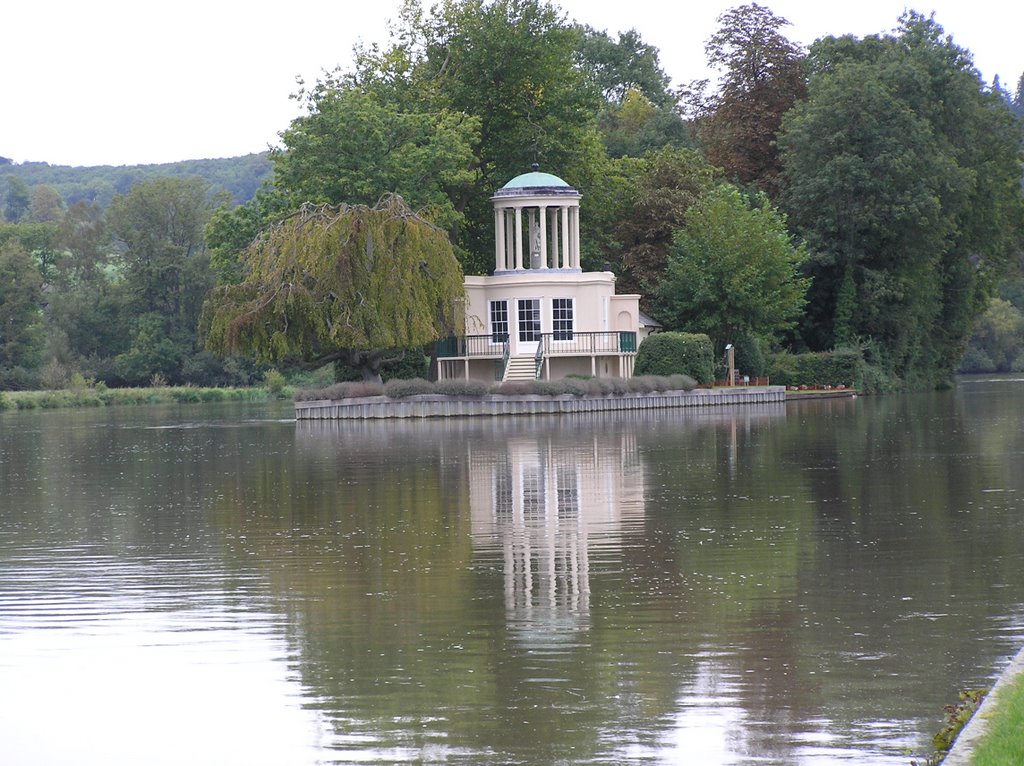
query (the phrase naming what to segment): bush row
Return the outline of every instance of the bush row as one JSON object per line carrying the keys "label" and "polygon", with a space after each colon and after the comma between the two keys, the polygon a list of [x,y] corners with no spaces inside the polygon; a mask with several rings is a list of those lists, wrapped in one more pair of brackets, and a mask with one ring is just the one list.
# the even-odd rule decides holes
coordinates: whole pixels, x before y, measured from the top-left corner
{"label": "bush row", "polygon": [[785,352],[772,354],[769,365],[769,376],[773,384],[792,386],[808,386],[814,388],[843,385],[849,387],[861,388],[864,380],[865,363],[862,353],[856,349],[842,348],[833,351],[796,354]]}
{"label": "bush row", "polygon": [[648,393],[675,390],[691,390],[697,386],[695,380],[688,375],[677,374],[666,376],[641,376],[629,378],[568,378],[555,380],[515,381],[493,384],[472,380],[447,380],[434,383],[421,379],[393,380],[385,384],[362,382],[341,382],[325,388],[298,391],[295,395],[296,401],[335,400],[382,395],[394,399],[423,394],[469,397],[481,397],[488,394],[513,395],[545,395],[549,396],[568,395],[619,395],[631,393]]}

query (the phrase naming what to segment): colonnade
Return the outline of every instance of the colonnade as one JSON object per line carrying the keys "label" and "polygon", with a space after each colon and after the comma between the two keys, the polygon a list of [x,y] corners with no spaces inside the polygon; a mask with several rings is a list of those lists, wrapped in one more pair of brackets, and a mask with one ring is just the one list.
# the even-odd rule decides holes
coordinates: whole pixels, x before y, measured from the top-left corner
{"label": "colonnade", "polygon": [[529,269],[580,269],[579,200],[553,205],[526,202],[499,204],[495,205],[495,272],[518,271]]}

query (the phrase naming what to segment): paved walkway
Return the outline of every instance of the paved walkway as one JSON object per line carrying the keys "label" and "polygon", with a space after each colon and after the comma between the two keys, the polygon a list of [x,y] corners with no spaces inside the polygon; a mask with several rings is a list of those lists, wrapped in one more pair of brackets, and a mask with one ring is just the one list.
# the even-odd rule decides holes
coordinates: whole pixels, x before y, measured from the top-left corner
{"label": "paved walkway", "polygon": [[987,731],[990,719],[998,704],[997,694],[1002,688],[1024,673],[1024,648],[1022,648],[1012,660],[1009,666],[1003,671],[977,711],[956,739],[949,753],[942,762],[942,766],[970,766],[976,745]]}

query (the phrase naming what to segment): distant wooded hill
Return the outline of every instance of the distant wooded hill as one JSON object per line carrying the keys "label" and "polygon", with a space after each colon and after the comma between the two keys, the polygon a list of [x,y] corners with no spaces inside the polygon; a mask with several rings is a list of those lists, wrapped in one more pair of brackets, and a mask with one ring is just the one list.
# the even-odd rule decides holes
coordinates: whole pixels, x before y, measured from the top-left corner
{"label": "distant wooded hill", "polygon": [[103,210],[109,205],[115,194],[125,194],[137,183],[159,177],[176,176],[198,176],[207,181],[214,190],[225,190],[232,196],[236,204],[241,204],[252,198],[259,187],[272,176],[272,167],[266,152],[230,158],[190,160],[166,164],[78,167],[51,165],[45,162],[29,162],[18,164],[0,156],[0,178],[14,174],[29,188],[46,185],[56,188],[68,207],[79,201],[96,202]]}

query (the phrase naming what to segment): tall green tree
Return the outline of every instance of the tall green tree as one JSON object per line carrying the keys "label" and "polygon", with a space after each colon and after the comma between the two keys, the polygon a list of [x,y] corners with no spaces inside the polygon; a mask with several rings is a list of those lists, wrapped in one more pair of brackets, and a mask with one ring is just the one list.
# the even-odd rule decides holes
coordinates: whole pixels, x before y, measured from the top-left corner
{"label": "tall green tree", "polygon": [[31,191],[29,207],[23,218],[24,222],[45,223],[59,223],[64,217],[66,210],[65,202],[58,191],[52,186],[44,184],[34,187]]}
{"label": "tall green tree", "polygon": [[607,255],[618,276],[617,289],[621,292],[635,292],[651,295],[663,279],[675,232],[684,226],[688,210],[715,186],[714,170],[695,149],[663,149],[626,164],[626,182],[619,185],[619,201],[610,223],[614,246]]}
{"label": "tall green tree", "polygon": [[958,362],[975,315],[984,309],[995,276],[1004,270],[1021,239],[1020,131],[1002,98],[986,89],[967,52],[956,46],[933,20],[912,12],[904,15],[894,36],[824,39],[811,48],[808,98],[787,114],[779,141],[785,165],[786,199],[791,223],[813,251],[807,272],[815,278],[804,336],[811,348],[825,348],[848,337],[874,340],[888,369],[914,385],[942,382]]}
{"label": "tall green tree", "polygon": [[442,109],[434,112],[405,110],[397,102],[384,100],[378,93],[342,83],[331,81],[318,83],[306,96],[307,114],[293,121],[290,127],[281,134],[283,149],[273,152],[276,188],[295,200],[307,202],[374,206],[385,193],[400,194],[412,208],[420,210],[443,227],[453,227],[460,218],[449,195],[458,196],[463,188],[471,184],[472,145],[478,141],[480,120],[464,113]]}
{"label": "tall green tree", "polygon": [[973,329],[964,361],[967,372],[1007,372],[1012,370],[1019,371],[1018,365],[1024,363],[1024,314],[1008,301],[998,298],[994,298],[984,313],[980,315]]}
{"label": "tall green tree", "polygon": [[694,143],[678,109],[674,106],[656,106],[640,90],[630,89],[619,104],[609,104],[603,108],[599,116],[599,125],[607,152],[613,158],[629,156],[640,157],[663,148],[694,148]]}
{"label": "tall green tree", "polygon": [[[137,185],[128,194],[115,198],[108,212],[110,231],[123,248],[123,273],[126,307],[133,318],[131,329],[134,340],[119,362],[126,381],[141,384],[157,373],[170,382],[181,381],[181,368],[188,356],[197,350],[197,324],[204,297],[214,282],[204,241],[204,228],[218,201],[201,178],[160,178]],[[148,369],[146,360],[157,360]]]}
{"label": "tall green tree", "polygon": [[1011,108],[1016,117],[1020,120],[1024,120],[1024,72],[1018,80],[1016,89],[1011,101]]}
{"label": "tall green tree", "polygon": [[29,209],[31,197],[30,191],[24,181],[18,176],[12,173],[6,176],[6,191],[4,197],[4,206],[3,211],[4,217],[8,223],[18,223]]}
{"label": "tall green tree", "polygon": [[595,169],[605,155],[595,117],[603,101],[600,91],[576,63],[581,31],[564,19],[556,7],[541,0],[443,0],[426,12],[419,0],[409,0],[404,5],[390,45],[382,50],[374,48],[362,52],[349,81],[407,110],[469,114],[479,119],[479,136],[472,146],[472,183],[447,190],[454,209],[464,215],[464,222],[450,233],[469,272],[484,273],[492,266],[493,214],[488,197],[512,177],[528,171],[534,161],[582,189],[597,183]]}
{"label": "tall green tree", "polygon": [[37,365],[40,342],[38,331],[41,314],[40,308],[42,300],[42,278],[31,255],[18,241],[10,240],[0,246],[0,378],[6,378],[4,370],[18,367],[29,368]]}
{"label": "tall green tree", "polygon": [[113,263],[110,233],[101,209],[94,203],[77,202],[70,206],[57,232],[56,247],[64,256],[58,262],[52,289],[48,294],[45,313],[46,333],[53,340],[63,339],[65,353],[60,361],[70,368],[109,383],[121,382],[113,375],[113,359],[128,349],[130,316],[127,305],[128,285],[118,278],[118,264]]}
{"label": "tall green tree", "polygon": [[656,296],[658,318],[672,328],[709,334],[719,353],[727,343],[735,343],[743,336],[774,337],[791,328],[802,313],[809,280],[799,275],[798,269],[807,254],[792,242],[784,221],[762,194],[752,207],[733,186],[724,185],[705,195],[687,210],[683,227],[676,233],[665,276],[660,283]]}
{"label": "tall green tree", "polygon": [[68,257],[62,263],[65,281],[73,283],[91,282],[104,278],[103,271],[109,260],[110,252],[110,236],[103,214],[98,205],[94,203],[77,202],[68,209],[61,222],[57,235],[57,246],[68,253]]}
{"label": "tall green tree", "polygon": [[741,185],[753,184],[773,198],[777,196],[781,166],[775,142],[783,116],[806,92],[802,48],[785,37],[780,31],[790,23],[764,6],[753,3],[731,9],[717,18],[721,28],[708,40],[705,48],[708,64],[723,74],[717,91],[708,94],[706,82],[695,83],[690,98],[697,138],[711,164],[723,168],[731,181]]}
{"label": "tall green tree", "polygon": [[632,91],[642,94],[647,101],[658,107],[675,107],[676,98],[670,89],[670,80],[661,65],[657,48],[644,42],[635,28],[619,33],[617,41],[604,32],[585,26],[580,28],[580,37],[577,54],[580,66],[610,104],[622,104],[628,93]]}
{"label": "tall green tree", "polygon": [[287,194],[274,188],[265,188],[257,191],[253,198],[244,204],[236,206],[223,205],[212,214],[205,229],[205,240],[210,255],[211,267],[219,284],[237,284],[245,277],[246,269],[242,254],[263,229],[293,209]]}
{"label": "tall green tree", "polygon": [[380,365],[390,350],[420,347],[459,328],[463,275],[445,232],[415,215],[400,198],[390,197],[374,208],[359,206],[306,205],[265,231],[246,251],[247,274],[240,284],[217,287],[209,297],[204,314],[207,348],[218,353],[250,353],[266,361],[301,363],[313,368],[338,360],[360,369],[365,379],[380,379]]}

